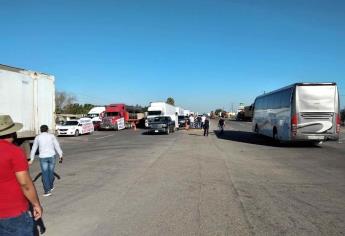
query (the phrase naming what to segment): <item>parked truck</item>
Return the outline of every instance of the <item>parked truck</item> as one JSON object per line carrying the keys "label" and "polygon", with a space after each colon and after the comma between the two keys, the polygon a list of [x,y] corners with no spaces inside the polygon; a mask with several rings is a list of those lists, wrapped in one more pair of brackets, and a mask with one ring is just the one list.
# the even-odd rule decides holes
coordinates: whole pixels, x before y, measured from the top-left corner
{"label": "parked truck", "polygon": [[176,110],[175,106],[169,104],[164,102],[151,102],[149,107],[148,108],[148,113],[146,123],[146,127],[148,127],[150,120],[154,120],[152,119],[159,116],[170,116],[172,121],[176,122],[175,123],[175,128],[178,128],[178,118],[176,114]]}
{"label": "parked truck", "polygon": [[100,124],[100,128],[102,129],[111,130],[121,130],[127,128],[134,127],[132,126],[137,126],[144,122],[145,116],[145,115],[141,107],[131,106],[127,106],[124,104],[111,104],[107,106],[106,106],[105,110],[104,115]]}
{"label": "parked truck", "polygon": [[105,109],[105,107],[103,106],[96,106],[98,107],[94,107],[89,111],[87,116],[92,119],[93,123],[94,121],[96,122],[101,121],[104,115]]}
{"label": "parked truck", "polygon": [[254,108],[253,104],[249,106],[246,106],[242,109],[244,110],[239,111],[236,116],[236,120],[251,121],[252,121],[253,117],[253,114]]}
{"label": "parked truck", "polygon": [[17,132],[18,140],[18,144],[23,146],[26,152],[28,152],[30,143],[39,132],[40,126],[44,124],[49,127],[49,131],[53,133],[55,129],[55,80],[54,76],[43,73],[13,67],[4,65],[0,65],[0,114],[5,114],[10,115],[15,122],[23,123],[23,128]]}

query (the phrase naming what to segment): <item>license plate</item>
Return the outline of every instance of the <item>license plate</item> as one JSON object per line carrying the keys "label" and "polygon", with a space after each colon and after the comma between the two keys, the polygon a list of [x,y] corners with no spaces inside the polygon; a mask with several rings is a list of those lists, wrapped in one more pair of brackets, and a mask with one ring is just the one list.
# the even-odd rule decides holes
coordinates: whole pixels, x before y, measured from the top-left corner
{"label": "license plate", "polygon": [[155,129],[155,133],[158,133],[160,131],[156,130]]}
{"label": "license plate", "polygon": [[311,140],[323,140],[324,138],[324,136],[308,136],[308,139]]}

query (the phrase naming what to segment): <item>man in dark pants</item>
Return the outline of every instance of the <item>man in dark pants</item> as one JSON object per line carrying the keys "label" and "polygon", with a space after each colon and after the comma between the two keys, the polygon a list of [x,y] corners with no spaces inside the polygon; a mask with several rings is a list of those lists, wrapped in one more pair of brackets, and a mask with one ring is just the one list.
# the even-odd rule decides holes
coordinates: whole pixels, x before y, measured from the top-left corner
{"label": "man in dark pants", "polygon": [[22,124],[16,123],[13,122],[10,116],[6,115],[0,115],[0,199],[0,236],[33,236],[33,219],[29,211],[29,202],[31,203],[34,220],[38,220],[42,215],[42,208],[38,198],[37,193],[32,181],[29,173],[27,159],[22,149],[14,145],[13,142],[16,138],[16,132],[22,128]]}
{"label": "man in dark pants", "polygon": [[220,134],[223,134],[224,132],[225,121],[223,117],[221,117],[219,121],[218,125],[220,129]]}
{"label": "man in dark pants", "polygon": [[207,117],[206,119],[203,126],[204,132],[204,136],[208,136],[209,132],[209,120]]}

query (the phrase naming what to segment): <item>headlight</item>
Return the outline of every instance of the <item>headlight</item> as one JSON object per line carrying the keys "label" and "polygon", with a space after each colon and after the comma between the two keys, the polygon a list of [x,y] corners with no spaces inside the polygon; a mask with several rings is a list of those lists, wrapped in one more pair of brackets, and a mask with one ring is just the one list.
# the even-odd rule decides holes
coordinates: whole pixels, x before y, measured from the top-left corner
{"label": "headlight", "polygon": [[167,127],[167,125],[165,124],[163,124],[162,127]]}

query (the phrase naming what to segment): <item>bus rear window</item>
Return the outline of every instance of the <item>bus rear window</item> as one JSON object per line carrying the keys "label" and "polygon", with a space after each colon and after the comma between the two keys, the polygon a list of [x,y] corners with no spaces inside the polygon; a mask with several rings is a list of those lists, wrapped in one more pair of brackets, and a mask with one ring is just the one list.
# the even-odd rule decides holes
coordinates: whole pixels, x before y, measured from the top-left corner
{"label": "bus rear window", "polygon": [[297,96],[296,100],[298,103],[298,107],[300,112],[335,112],[336,92],[336,86],[328,86],[322,85],[324,86],[298,86],[296,94]]}

